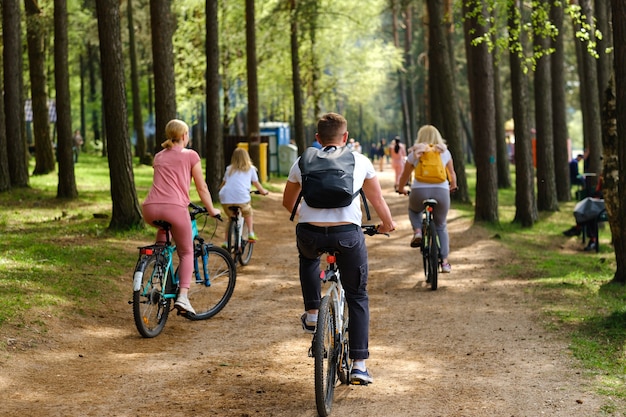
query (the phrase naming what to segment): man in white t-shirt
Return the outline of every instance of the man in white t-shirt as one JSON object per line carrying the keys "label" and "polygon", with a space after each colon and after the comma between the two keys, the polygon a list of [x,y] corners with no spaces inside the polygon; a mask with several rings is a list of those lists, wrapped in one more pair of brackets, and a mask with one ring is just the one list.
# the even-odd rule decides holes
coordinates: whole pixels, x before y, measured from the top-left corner
{"label": "man in white t-shirt", "polygon": [[[368,344],[369,332],[369,303],[367,290],[368,268],[368,256],[361,224],[362,215],[360,198],[358,194],[349,206],[324,209],[309,207],[304,199],[298,210],[299,216],[296,234],[299,257],[299,270],[305,310],[301,318],[303,329],[314,334],[321,297],[321,286],[319,275],[321,249],[331,247],[338,248],[337,263],[341,272],[349,310],[350,324],[350,358],[354,361],[349,381],[360,384],[372,383],[372,377],[365,365],[365,361],[369,356]],[[362,189],[381,220],[378,232],[387,233],[396,229],[388,206],[383,197],[379,181],[372,163],[366,156],[354,152],[355,160],[353,177],[354,181],[354,190]],[[347,121],[343,116],[335,113],[327,113],[318,120],[316,138],[326,152],[332,152],[345,145],[348,138]],[[301,190],[302,177],[298,158],[291,168],[283,197],[283,205],[290,213],[295,205]]]}

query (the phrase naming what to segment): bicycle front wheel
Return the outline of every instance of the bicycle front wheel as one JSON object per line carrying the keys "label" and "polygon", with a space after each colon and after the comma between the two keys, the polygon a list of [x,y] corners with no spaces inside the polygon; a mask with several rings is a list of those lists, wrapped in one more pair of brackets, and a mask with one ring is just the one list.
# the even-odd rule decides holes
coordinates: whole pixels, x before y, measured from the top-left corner
{"label": "bicycle front wheel", "polygon": [[139,265],[135,271],[134,278],[134,286],[139,289],[133,290],[133,314],[136,327],[139,332],[143,337],[150,338],[154,337],[160,334],[164,327],[168,317],[170,309],[171,299],[163,297],[163,288],[166,270],[165,266],[160,255],[153,255],[144,262]]}
{"label": "bicycle front wheel", "polygon": [[439,252],[439,248],[437,242],[437,236],[436,227],[433,221],[429,226],[429,243],[428,241],[429,249],[429,277],[431,288],[431,290],[436,290],[438,286],[438,274]]}
{"label": "bicycle front wheel", "polygon": [[317,410],[320,416],[325,417],[329,415],[331,410],[333,401],[337,375],[336,376],[338,356],[338,343],[335,313],[333,304],[330,300],[330,296],[324,296],[321,301],[318,317],[317,325],[313,343],[315,367],[314,377],[315,381],[315,393]]}
{"label": "bicycle front wheel", "polygon": [[204,320],[212,317],[222,310],[226,305],[230,299],[234,291],[236,280],[236,265],[227,250],[210,244],[204,244],[206,255],[201,251],[197,251],[196,256],[196,265],[198,265],[198,271],[191,283],[189,294],[189,298],[197,314],[188,317],[197,320]]}
{"label": "bicycle front wheel", "polygon": [[243,266],[247,265],[251,258],[254,246],[254,242],[249,241],[248,238],[249,232],[247,227],[245,223],[242,229],[241,242],[240,252],[238,258],[239,263]]}

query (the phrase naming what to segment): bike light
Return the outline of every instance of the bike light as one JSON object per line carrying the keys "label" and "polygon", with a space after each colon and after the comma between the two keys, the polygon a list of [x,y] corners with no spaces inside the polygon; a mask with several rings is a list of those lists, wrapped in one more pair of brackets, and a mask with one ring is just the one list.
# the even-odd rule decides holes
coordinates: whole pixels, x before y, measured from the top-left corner
{"label": "bike light", "polygon": [[335,263],[336,261],[336,257],[333,255],[328,255],[327,258],[327,262],[330,263]]}
{"label": "bike light", "polygon": [[141,248],[140,250],[140,254],[143,255],[152,255],[154,252],[152,248]]}

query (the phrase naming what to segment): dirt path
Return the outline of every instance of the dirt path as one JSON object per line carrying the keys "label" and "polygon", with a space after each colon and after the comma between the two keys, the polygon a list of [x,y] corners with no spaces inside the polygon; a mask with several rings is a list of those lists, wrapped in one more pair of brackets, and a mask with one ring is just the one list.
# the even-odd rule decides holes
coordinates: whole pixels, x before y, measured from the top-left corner
{"label": "dirt path", "polygon": [[[34,319],[47,322],[48,333],[33,336],[33,348],[18,336],[3,333],[9,345],[21,347],[0,353],[0,415],[13,416],[315,416],[313,360],[306,355],[311,340],[298,325],[302,308],[293,225],[281,205],[281,194],[273,193],[256,204],[256,230],[260,237],[250,265],[239,270],[234,297],[221,314],[207,322],[190,322],[172,314],[163,333],[155,339],[141,339],[134,327],[130,305],[130,275],[119,278],[120,288],[129,290],[129,297],[104,301],[100,313],[61,320],[44,314]],[[567,342],[544,330],[534,302],[527,294],[524,281],[499,278],[494,266],[514,257],[486,233],[452,211],[449,218],[453,272],[442,277],[439,290],[432,292],[424,286],[418,251],[409,247],[410,226],[406,214],[406,198],[389,192],[386,196],[400,228],[390,237],[367,237],[370,254],[371,357],[368,363],[376,381],[371,386],[339,386],[336,393],[333,415],[390,416],[599,416],[604,399],[594,394],[593,381],[585,378],[569,357]],[[380,175],[385,190],[392,190],[391,169]],[[125,250],[134,251],[138,242],[129,242]]]}

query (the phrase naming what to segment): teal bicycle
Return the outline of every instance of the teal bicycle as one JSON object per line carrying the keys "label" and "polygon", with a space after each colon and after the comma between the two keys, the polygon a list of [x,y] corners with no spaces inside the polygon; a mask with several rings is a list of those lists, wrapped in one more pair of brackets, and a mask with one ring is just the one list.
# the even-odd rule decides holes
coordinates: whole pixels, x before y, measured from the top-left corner
{"label": "teal bicycle", "polygon": [[[178,291],[178,268],[174,269],[174,254],[176,247],[170,240],[170,223],[158,219],[154,224],[164,230],[166,235],[166,244],[157,243],[147,246],[139,247],[139,255],[133,278],[133,299],[129,303],[133,305],[134,322],[141,336],[148,338],[156,337],[163,330],[171,310],[172,300],[176,299]],[[233,294],[236,280],[236,265],[227,251],[204,240],[199,234],[196,220],[199,215],[208,216],[206,209],[191,203],[189,207],[194,239],[194,274],[188,296],[193,300],[196,315],[187,312],[179,314],[190,320],[203,320],[211,318],[224,308]],[[222,220],[218,215],[215,220]]]}

